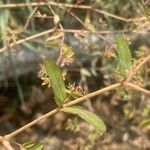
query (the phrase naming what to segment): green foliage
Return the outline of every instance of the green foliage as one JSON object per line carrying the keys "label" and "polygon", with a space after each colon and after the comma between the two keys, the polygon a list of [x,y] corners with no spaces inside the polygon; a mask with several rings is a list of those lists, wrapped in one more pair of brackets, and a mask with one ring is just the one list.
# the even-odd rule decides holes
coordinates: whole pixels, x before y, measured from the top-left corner
{"label": "green foliage", "polygon": [[73,107],[65,107],[67,108],[62,108],[61,111],[69,113],[75,114],[79,116],[83,119],[89,123],[98,130],[102,132],[105,132],[106,130],[106,125],[104,123],[99,117],[92,113],[81,108]]}
{"label": "green foliage", "polygon": [[52,86],[54,93],[54,97],[56,102],[58,106],[61,106],[66,98],[67,94],[66,96],[65,86],[63,78],[60,67],[57,65],[56,65],[54,61],[50,60],[45,60],[44,64],[45,62],[45,65],[46,71],[51,81]]}
{"label": "green foliage", "polygon": [[35,143],[34,143],[31,141],[25,143],[21,146],[23,146],[23,150],[43,150],[43,144]]}
{"label": "green foliage", "polygon": [[[44,64],[46,72],[50,79],[52,87],[54,92],[55,98],[55,100],[58,106],[61,106],[64,102],[67,96],[69,90],[70,90],[70,94],[73,98],[75,93],[79,94],[81,94],[80,96],[82,96],[82,91],[80,88],[76,88],[76,87],[72,85],[68,90],[66,89],[63,78],[61,71],[61,70],[58,65],[56,65],[54,61],[50,60],[45,60]],[[104,132],[106,131],[106,127],[103,121],[94,114],[88,111],[84,110],[80,108],[74,107],[67,107],[60,110],[62,111],[70,113],[79,115],[80,117],[88,122],[92,125],[97,129],[100,131]]]}
{"label": "green foliage", "polygon": [[119,36],[118,36],[116,40],[117,47],[118,61],[118,68],[117,68],[119,72],[119,73],[122,77],[127,78],[129,74],[130,70],[132,66],[132,61],[131,52],[127,43],[124,39],[123,37]]}
{"label": "green foliage", "polygon": [[56,41],[49,41],[45,43],[45,45],[51,48],[55,48],[59,46],[60,45],[60,41],[54,40]]}
{"label": "green foliage", "polygon": [[150,119],[146,119],[148,120],[143,121],[140,125],[141,128],[150,127]]}

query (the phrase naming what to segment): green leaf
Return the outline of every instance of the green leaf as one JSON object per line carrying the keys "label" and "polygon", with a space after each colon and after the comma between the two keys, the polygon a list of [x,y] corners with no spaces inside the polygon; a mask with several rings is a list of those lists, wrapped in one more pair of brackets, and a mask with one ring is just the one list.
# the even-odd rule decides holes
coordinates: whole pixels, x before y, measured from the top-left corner
{"label": "green leaf", "polygon": [[61,106],[66,98],[67,95],[65,89],[66,89],[65,86],[63,78],[60,67],[57,65],[56,65],[54,61],[50,60],[45,60],[45,68],[48,75],[51,81],[52,86],[54,94],[54,97],[56,102],[58,106]]}
{"label": "green leaf", "polygon": [[25,143],[21,146],[23,146],[23,150],[43,150],[43,144],[36,143],[38,144],[31,142],[33,141],[30,141]]}
{"label": "green leaf", "polygon": [[150,119],[143,121],[140,125],[141,128],[150,127]]}
{"label": "green leaf", "polygon": [[81,109],[83,108],[73,107],[64,107],[66,108],[62,108],[61,111],[69,113],[75,114],[79,116],[83,119],[89,123],[93,126],[100,131],[104,132],[106,131],[106,127],[103,121],[96,115],[88,111]]}
{"label": "green leaf", "polygon": [[131,52],[127,43],[124,39],[123,37],[119,36],[118,36],[116,40],[117,47],[118,61],[118,70],[121,76],[125,77],[124,78],[128,77],[130,71],[132,66],[132,61]]}
{"label": "green leaf", "polygon": [[45,45],[49,47],[54,48],[58,47],[60,45],[60,41],[54,40],[56,41],[49,41],[45,42]]}

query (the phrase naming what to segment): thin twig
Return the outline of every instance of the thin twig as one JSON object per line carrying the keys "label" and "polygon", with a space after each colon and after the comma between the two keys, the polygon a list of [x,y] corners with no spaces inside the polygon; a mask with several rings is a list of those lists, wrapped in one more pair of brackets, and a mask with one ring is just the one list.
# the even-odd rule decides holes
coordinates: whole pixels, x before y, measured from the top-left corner
{"label": "thin twig", "polygon": [[[86,75],[81,71],[84,69],[80,69],[81,78],[79,83],[79,87],[81,84],[81,88],[83,85],[83,92],[84,90],[87,95],[89,93],[89,89],[87,83],[87,79]],[[89,98],[86,102],[87,108],[90,110],[88,111],[94,112],[94,110],[91,103],[90,99]]]}
{"label": "thin twig", "polygon": [[[29,41],[34,39],[45,35],[51,33],[55,30],[59,32],[74,33],[78,33],[85,34],[91,32],[86,30],[69,29],[53,29],[55,28],[44,31],[40,33],[38,33],[34,35],[27,37],[23,39],[22,39],[10,44],[9,46],[12,47],[23,43],[24,42]],[[101,34],[99,35],[103,34],[107,34],[118,33],[122,33],[135,32],[130,30],[124,30],[114,31],[104,30],[106,31],[100,31],[95,33],[97,34]],[[0,49],[0,53],[6,50],[7,48],[7,46],[5,46]]]}
{"label": "thin twig", "polygon": [[86,95],[75,100],[70,102],[63,105],[63,107],[66,107],[71,106],[86,100],[96,96],[107,92],[111,90],[113,90],[121,86],[121,84],[119,83],[115,83],[117,84],[113,84],[109,86],[96,91]]}
{"label": "thin twig", "polygon": [[145,64],[149,61],[150,61],[150,55],[145,58],[144,59],[134,70],[134,74],[133,75],[137,73],[143,66]]}
{"label": "thin twig", "polygon": [[[104,88],[91,93],[77,99],[63,105],[63,107],[66,107],[71,106],[86,100],[96,96],[107,92],[113,90],[117,88],[122,84],[119,83],[115,83],[117,84],[114,84]],[[57,108],[40,117],[36,119],[28,124],[13,132],[9,134],[4,136],[4,139],[9,140],[13,137],[27,129],[36,124],[37,124],[43,120],[44,120],[49,117],[53,115],[54,114],[56,114],[59,110],[60,112],[60,108]],[[3,139],[3,138],[1,136],[0,141],[1,143]]]}
{"label": "thin twig", "polygon": [[129,87],[138,91],[140,91],[150,96],[150,91],[141,87],[138,86],[132,83],[127,83],[126,85]]}
{"label": "thin twig", "polygon": [[58,3],[50,1],[48,2],[38,2],[26,3],[22,3],[8,4],[2,4],[0,5],[0,9],[10,9],[19,8],[31,6],[33,7],[38,6],[44,6],[48,5],[60,7],[74,8],[81,9],[92,9],[92,7],[87,5],[78,5],[70,4]]}
{"label": "thin twig", "polygon": [[102,10],[96,9],[94,9],[95,12],[108,16],[122,21],[129,22],[132,20],[130,19],[128,19],[115,15]]}
{"label": "thin twig", "polygon": [[82,5],[70,4],[59,3],[48,1],[50,2],[39,2],[25,3],[9,4],[2,4],[0,5],[0,9],[9,9],[18,8],[32,6],[32,7],[39,6],[44,6],[49,5],[59,7],[71,8],[82,9],[92,10],[98,13],[114,18],[122,21],[129,22],[133,22],[136,20],[132,18],[126,19],[128,18],[121,17],[117,15],[115,15],[105,11],[97,9],[95,9],[91,6],[86,5]]}
{"label": "thin twig", "polygon": [[131,82],[130,81],[133,77],[136,73],[137,75],[137,73],[144,65],[145,64],[149,61],[150,61],[150,55],[148,55],[148,56],[144,58],[144,59],[140,64],[139,62],[139,66],[138,64],[135,69],[132,69],[130,73],[128,78],[124,81],[125,85],[127,82]]}
{"label": "thin twig", "polygon": [[[132,33],[130,32],[137,33],[142,33],[138,31],[128,30],[130,29],[126,30],[116,30],[114,31],[106,30],[95,32],[98,34],[113,34],[117,33],[115,34],[120,33],[130,33],[128,32]],[[59,30],[61,29],[58,30],[57,28],[57,31],[60,31],[68,33],[89,33],[89,31],[88,30],[84,30],[72,29],[67,29]],[[146,32],[141,32],[144,33],[148,33]]]}
{"label": "thin twig", "polygon": [[[60,19],[58,14],[56,14],[56,13],[50,5],[48,5],[48,6],[52,13],[54,17],[54,23],[57,29],[57,26],[59,26],[62,31],[63,29],[63,27],[61,23],[60,24]],[[62,55],[61,54],[63,50],[64,41],[65,37],[64,32],[61,37],[61,42],[60,47],[59,54],[58,58],[56,62],[57,66],[62,60]],[[57,19],[58,20],[55,20],[55,16]]]}
{"label": "thin twig", "polygon": [[[24,42],[29,41],[42,36],[46,34],[51,33],[55,30],[54,29],[51,29],[47,30],[43,32],[30,36],[23,39],[22,39],[10,44],[9,46],[10,48],[14,46],[18,45]],[[0,49],[0,53],[4,51],[9,47],[5,46],[4,47]]]}
{"label": "thin twig", "polygon": [[38,7],[35,7],[32,12],[28,17],[26,22],[24,26],[24,32],[28,26],[30,21],[32,17],[36,11]]}
{"label": "thin twig", "polygon": [[[87,31],[91,32],[89,29],[80,18],[70,11],[69,10],[65,10],[73,17],[86,29],[87,29]],[[103,36],[98,33],[96,33],[98,36],[100,38],[106,42],[107,42],[112,45],[115,45]],[[64,8],[58,7],[62,9]]]}
{"label": "thin twig", "polygon": [[[13,30],[10,28],[7,29],[7,33],[12,37],[12,39],[22,33],[25,32],[25,31],[27,28],[29,24],[32,17],[36,11],[37,9],[37,8],[36,6],[28,17],[26,22],[24,26],[19,28],[20,29]],[[15,43],[16,43],[16,42],[15,41]]]}
{"label": "thin twig", "polygon": [[65,9],[62,7],[58,7],[62,9],[63,9],[68,13],[74,18],[76,19],[74,20],[77,20],[81,25],[85,27],[85,26],[82,20],[76,15],[72,12],[70,11],[72,10]]}
{"label": "thin twig", "polygon": [[4,147],[8,150],[14,150],[14,148],[10,145],[9,141],[5,140],[4,139],[2,143]]}

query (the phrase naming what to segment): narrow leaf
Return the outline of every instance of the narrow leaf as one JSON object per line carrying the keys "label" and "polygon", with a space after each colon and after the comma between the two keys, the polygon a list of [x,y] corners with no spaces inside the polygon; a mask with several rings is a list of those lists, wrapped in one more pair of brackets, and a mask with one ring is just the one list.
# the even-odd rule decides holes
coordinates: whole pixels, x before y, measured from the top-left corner
{"label": "narrow leaf", "polygon": [[140,125],[141,128],[150,127],[150,119],[143,121]]}
{"label": "narrow leaf", "polygon": [[45,62],[45,66],[46,70],[47,73],[50,78],[54,94],[54,97],[56,102],[58,106],[61,106],[66,98],[66,95],[65,86],[63,78],[60,67],[57,65],[56,65],[54,61],[50,60],[46,60]]}
{"label": "narrow leaf", "polygon": [[25,143],[21,146],[23,146],[22,149],[25,150],[42,150],[43,148],[43,144],[35,143],[34,143],[31,141]]}
{"label": "narrow leaf", "polygon": [[23,147],[27,149],[33,147],[34,145],[35,144],[31,141],[29,141],[25,143],[24,142]]}
{"label": "narrow leaf", "polygon": [[45,44],[47,47],[54,48],[58,47],[60,45],[60,41],[54,40],[56,41],[51,41],[45,42]]}
{"label": "narrow leaf", "polygon": [[62,108],[61,111],[69,113],[75,114],[79,116],[83,119],[89,123],[93,126],[100,131],[104,132],[106,131],[106,127],[103,121],[96,115],[88,111],[81,109],[83,108],[73,107],[64,107],[66,108]]}
{"label": "narrow leaf", "polygon": [[132,66],[132,61],[131,52],[127,43],[124,39],[123,37],[119,36],[118,36],[116,41],[117,47],[118,61],[119,61],[118,64],[118,70],[121,76],[126,77],[124,78],[128,77],[130,70]]}

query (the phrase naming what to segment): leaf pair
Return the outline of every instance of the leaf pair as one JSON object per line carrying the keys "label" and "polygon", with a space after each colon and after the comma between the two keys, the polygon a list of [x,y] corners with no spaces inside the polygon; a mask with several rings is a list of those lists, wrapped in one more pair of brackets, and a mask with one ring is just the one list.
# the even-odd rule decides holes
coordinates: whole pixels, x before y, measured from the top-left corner
{"label": "leaf pair", "polygon": [[[51,81],[51,83],[54,93],[54,97],[56,102],[58,106],[62,106],[67,97],[66,87],[65,86],[63,78],[60,67],[57,65],[56,65],[54,61],[50,60],[46,60],[44,64],[45,64],[45,68],[48,75]],[[62,111],[78,115],[83,119],[88,122],[92,125],[97,129],[104,132],[106,131],[106,127],[102,120],[99,118],[94,114],[88,111],[84,110],[80,108],[72,107],[66,107],[61,109],[61,111]]]}
{"label": "leaf pair", "polygon": [[[56,102],[58,106],[62,106],[67,97],[67,94],[66,89],[61,71],[60,67],[57,65],[56,65],[54,61],[50,60],[46,60],[45,63],[44,63],[47,74],[49,76],[54,93],[54,97]],[[127,78],[131,70],[132,64],[132,59],[130,50],[128,45],[124,39],[120,36],[118,36],[116,41],[117,47],[118,61],[118,65],[119,73],[125,78]],[[62,108],[61,111],[62,111],[78,115],[83,119],[90,123],[92,125],[97,129],[104,132],[105,130],[106,132],[106,127],[102,120],[100,119],[94,114],[90,112],[79,108],[73,107],[65,107],[67,108]]]}

